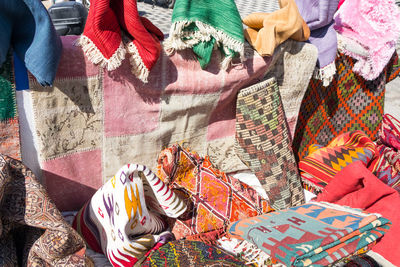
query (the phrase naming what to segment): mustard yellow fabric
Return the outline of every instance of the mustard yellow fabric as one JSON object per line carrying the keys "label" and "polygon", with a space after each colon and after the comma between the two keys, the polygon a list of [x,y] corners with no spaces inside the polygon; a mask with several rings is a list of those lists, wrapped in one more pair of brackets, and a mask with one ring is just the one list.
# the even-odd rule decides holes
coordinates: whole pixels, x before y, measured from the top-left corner
{"label": "mustard yellow fabric", "polygon": [[278,45],[290,38],[297,41],[306,41],[310,35],[310,30],[309,28],[301,16],[294,0],[279,0],[280,9],[272,13],[253,13],[244,18],[243,23],[250,28],[244,29],[244,35],[246,39],[261,56],[271,56]]}

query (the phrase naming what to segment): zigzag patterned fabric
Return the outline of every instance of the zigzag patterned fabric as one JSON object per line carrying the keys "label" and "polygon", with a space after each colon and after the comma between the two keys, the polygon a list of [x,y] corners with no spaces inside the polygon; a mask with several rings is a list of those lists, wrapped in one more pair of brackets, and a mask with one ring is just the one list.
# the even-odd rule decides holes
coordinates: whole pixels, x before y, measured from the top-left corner
{"label": "zigzag patterned fabric", "polygon": [[379,142],[380,144],[377,149],[377,159],[370,165],[374,165],[369,169],[372,169],[373,173],[382,181],[389,186],[395,189],[400,192],[400,121],[388,114],[385,114],[383,118],[382,125],[381,129],[379,133]]}
{"label": "zigzag patterned fabric", "polygon": [[257,177],[266,191],[271,201],[271,206],[275,209],[281,209],[298,205],[304,203],[304,197],[296,163],[291,146],[291,141],[287,123],[278,87],[275,78],[272,78],[241,90],[238,95],[237,99],[236,116],[236,139],[235,150],[238,156],[251,170]]}
{"label": "zigzag patterned fabric", "polygon": [[272,257],[287,266],[327,266],[341,259],[352,255],[372,245],[389,230],[391,225],[390,221],[373,213],[365,213],[360,210],[324,202],[312,202],[285,210],[277,211],[250,218],[244,219],[234,223],[228,228],[229,234],[233,237],[246,240],[254,244]]}
{"label": "zigzag patterned fabric", "polygon": [[316,194],[320,193],[325,186],[329,183],[338,172],[348,165],[356,161],[361,161],[366,166],[370,163],[374,156],[376,148],[375,143],[371,141],[367,135],[360,131],[354,131],[346,133],[340,135],[334,139],[325,147],[317,145],[311,145],[309,148],[309,155],[302,159],[299,163],[299,167],[304,187],[308,190]]}
{"label": "zigzag patterned fabric", "polygon": [[162,151],[158,159],[158,174],[161,179],[178,194],[184,198],[190,208],[187,213],[170,223],[172,227],[172,231],[177,240],[184,238],[194,240],[201,240],[208,243],[212,243],[220,236],[225,234],[226,226],[230,223],[240,219],[258,215],[272,210],[269,205],[268,200],[262,198],[254,189],[238,180],[213,167],[208,157],[200,157],[197,153],[186,150],[177,144]]}
{"label": "zigzag patterned fabric", "polygon": [[170,242],[151,254],[141,266],[144,267],[158,267],[162,266],[175,267],[203,266],[212,267],[244,267],[248,265],[238,259],[214,246],[211,246],[202,242],[182,239],[180,240]]}
{"label": "zigzag patterned fabric", "polygon": [[352,71],[355,60],[339,52],[335,62],[336,64],[337,73],[331,83],[328,87],[324,87],[320,81],[311,78],[310,83],[301,105],[298,121],[293,142],[293,148],[298,161],[306,156],[309,146],[316,143],[325,146],[334,138],[341,134],[356,130],[361,130],[373,141],[377,140],[383,114],[383,108],[386,83],[398,76],[400,72],[400,63],[396,52],[393,56],[378,78],[372,81],[367,81]]}
{"label": "zigzag patterned fabric", "polygon": [[164,216],[177,217],[186,211],[186,205],[160,179],[145,166],[134,164],[128,164],[121,168],[116,175],[99,189],[90,200],[77,214],[72,225],[82,236],[90,248],[95,251],[106,255],[113,266],[133,266],[141,262],[151,251],[173,239],[172,233],[166,231],[167,227]]}

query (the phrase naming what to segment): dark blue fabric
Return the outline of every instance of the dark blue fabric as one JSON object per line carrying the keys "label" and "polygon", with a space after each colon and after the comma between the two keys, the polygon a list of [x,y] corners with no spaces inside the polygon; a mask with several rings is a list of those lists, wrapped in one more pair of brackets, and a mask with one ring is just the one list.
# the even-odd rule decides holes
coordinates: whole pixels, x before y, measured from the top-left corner
{"label": "dark blue fabric", "polygon": [[47,11],[40,0],[0,0],[0,66],[4,63],[8,51],[10,46],[22,61],[23,60],[27,68],[38,81],[41,85],[51,85],[54,80],[62,50],[62,46],[61,41],[55,30]]}
{"label": "dark blue fabric", "polygon": [[27,70],[25,66],[24,62],[21,61],[18,56],[14,53],[13,57],[14,61],[14,73],[16,90],[24,90],[29,89],[29,82],[28,77]]}

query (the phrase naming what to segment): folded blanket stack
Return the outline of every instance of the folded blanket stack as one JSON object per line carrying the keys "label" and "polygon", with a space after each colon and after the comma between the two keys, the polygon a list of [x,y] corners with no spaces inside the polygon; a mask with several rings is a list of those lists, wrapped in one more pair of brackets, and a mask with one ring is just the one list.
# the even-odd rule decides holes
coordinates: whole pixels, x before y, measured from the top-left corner
{"label": "folded blanket stack", "polygon": [[233,58],[239,56],[244,58],[244,39],[241,19],[234,0],[200,0],[196,1],[184,0],[177,0],[174,6],[172,17],[172,24],[169,36],[164,43],[165,51],[169,54],[188,48],[192,49],[202,68],[206,68],[210,61],[212,53],[215,47],[218,47],[224,57],[221,63],[221,68],[227,70],[231,63]]}
{"label": "folded blanket stack", "polygon": [[360,251],[364,251],[366,247],[372,245],[387,232],[391,225],[390,221],[375,213],[365,213],[359,210],[323,202],[311,202],[299,206],[254,217],[241,220],[230,225],[228,229],[229,233],[232,237],[240,238],[251,242],[274,258],[287,266],[326,266]]}

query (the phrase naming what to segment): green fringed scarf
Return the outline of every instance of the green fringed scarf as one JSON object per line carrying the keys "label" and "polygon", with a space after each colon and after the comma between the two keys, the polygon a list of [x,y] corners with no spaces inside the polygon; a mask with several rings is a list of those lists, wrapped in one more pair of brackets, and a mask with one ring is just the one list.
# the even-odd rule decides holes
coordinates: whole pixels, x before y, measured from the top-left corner
{"label": "green fringed scarf", "polygon": [[172,24],[169,37],[164,43],[166,53],[170,55],[177,50],[182,50],[188,48],[192,48],[203,70],[209,64],[214,47],[218,47],[224,57],[220,67],[225,70],[228,68],[233,58],[237,56],[244,57],[244,41],[243,28],[240,16],[234,0],[177,0],[174,6],[172,17]]}

